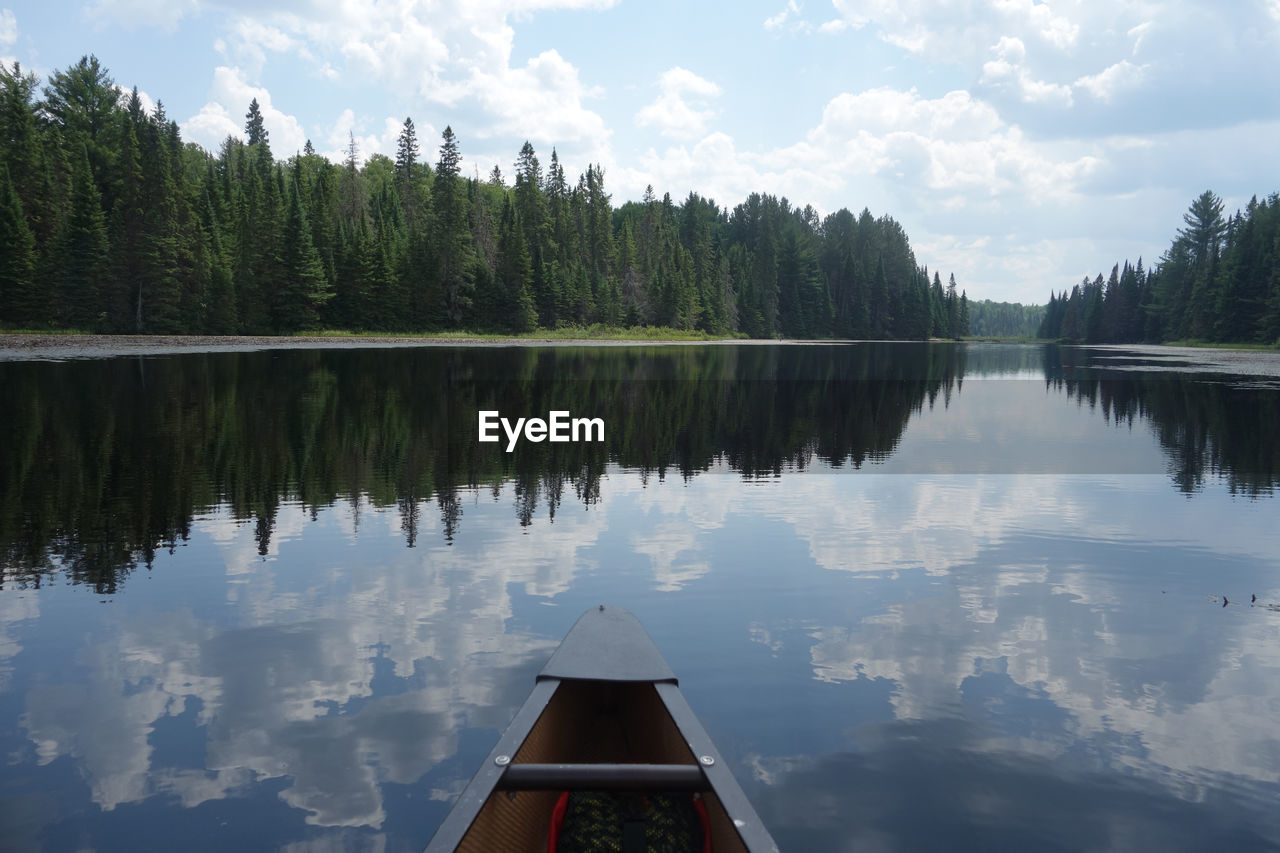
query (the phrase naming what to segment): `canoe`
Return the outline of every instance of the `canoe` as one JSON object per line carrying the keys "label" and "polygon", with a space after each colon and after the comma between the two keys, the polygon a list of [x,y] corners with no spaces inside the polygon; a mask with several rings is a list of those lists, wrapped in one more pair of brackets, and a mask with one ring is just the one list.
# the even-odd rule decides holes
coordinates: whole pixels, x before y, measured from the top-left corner
{"label": "canoe", "polygon": [[676,823],[694,813],[691,833],[697,838],[696,850],[767,852],[778,848],[679,689],[677,679],[636,617],[625,609],[601,606],[584,612],[538,675],[533,690],[456,802],[426,848],[427,853],[454,851],[548,851],[553,831],[566,832],[573,811],[626,813],[628,826],[603,828],[600,833],[629,832],[622,849],[631,850],[643,836],[646,827],[669,819],[652,811],[669,808]]}

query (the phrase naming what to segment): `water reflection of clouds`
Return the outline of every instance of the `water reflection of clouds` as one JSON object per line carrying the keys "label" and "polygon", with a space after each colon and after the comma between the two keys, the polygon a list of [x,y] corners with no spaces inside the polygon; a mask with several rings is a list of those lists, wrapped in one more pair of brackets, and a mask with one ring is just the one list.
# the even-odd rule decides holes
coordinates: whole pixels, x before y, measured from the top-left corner
{"label": "water reflection of clouds", "polygon": [[967,378],[961,392],[951,396],[946,406],[927,406],[913,414],[893,454],[876,465],[876,470],[888,473],[935,474],[1155,474],[1167,471],[1167,457],[1151,439],[1151,428],[1145,422],[1135,429],[1118,427],[1088,403],[1055,390],[1046,389],[1042,374],[1038,380],[998,380],[971,382]]}
{"label": "water reflection of clouds", "polygon": [[[134,598],[121,598],[102,631],[86,638],[80,661],[87,680],[74,685],[40,684],[28,691],[24,725],[43,765],[63,755],[74,758],[95,802],[105,810],[160,794],[176,795],[186,806],[234,795],[251,783],[288,777],[280,799],[307,812],[308,824],[378,828],[386,818],[380,786],[387,782],[409,784],[458,751],[458,733],[463,727],[501,729],[527,689],[528,678],[554,645],[549,639],[507,629],[513,588],[548,597],[569,588],[575,575],[594,564],[579,555],[601,535],[600,516],[561,511],[554,524],[539,524],[536,550],[504,511],[477,512],[468,536],[449,547],[437,539],[409,551],[376,522],[399,515],[363,506],[363,523],[377,525],[342,571],[332,549],[351,547],[349,507],[322,509],[313,525],[302,506],[284,505],[266,562],[258,554],[255,527],[213,512],[195,523],[193,537],[207,537],[222,556],[229,619],[199,619],[187,611],[162,615],[133,611]],[[198,708],[191,737],[204,739],[204,769],[163,766],[155,761],[153,737],[158,721],[182,714],[190,701]],[[180,574],[157,573],[154,578],[181,584]]]}
{"label": "water reflection of clouds", "polygon": [[1007,743],[993,744],[979,725],[951,718],[897,722],[863,727],[858,750],[811,759],[806,756],[754,759],[758,777],[773,782],[769,797],[760,801],[761,816],[783,849],[836,851],[972,849],[1057,850],[1269,850],[1280,844],[1280,832],[1270,797],[1241,802],[1239,792],[1220,787],[1206,789],[1199,798],[1186,798],[1159,781],[1132,775],[1111,773],[1094,765],[1089,754],[1041,755]]}
{"label": "water reflection of clouds", "polygon": [[[834,571],[888,572],[913,567],[946,579],[927,595],[888,603],[850,624],[752,625],[753,637],[777,653],[786,643],[807,642],[814,679],[830,683],[883,679],[892,683],[891,710],[898,721],[974,717],[997,731],[990,748],[1062,756],[1084,748],[1106,758],[1108,769],[1187,784],[1178,795],[1204,799],[1206,786],[1231,778],[1280,784],[1280,743],[1272,722],[1280,705],[1280,656],[1270,612],[1244,607],[1223,610],[1200,593],[1230,588],[1245,602],[1255,586],[1263,597],[1280,595],[1273,581],[1280,536],[1264,519],[1273,508],[1220,495],[1201,495],[1194,503],[1169,491],[1159,478],[1122,478],[1126,500],[1116,501],[1120,481],[1065,477],[971,478],[938,481],[885,477],[872,487],[847,477],[785,479],[755,512],[784,519],[808,542],[815,564]],[[976,709],[966,704],[994,677],[1015,699],[988,696]],[[1065,720],[1056,737],[1032,730],[1045,715]]]}
{"label": "water reflection of clouds", "polygon": [[37,596],[33,593],[10,593],[0,596],[0,694],[7,690],[13,674],[13,659],[22,651],[22,644],[16,635],[20,622],[37,620],[39,616],[39,604]]}
{"label": "water reflection of clouds", "polygon": [[[188,806],[244,794],[254,785],[276,779],[282,801],[305,812],[307,823],[346,832],[385,827],[385,783],[411,784],[457,753],[463,729],[501,729],[555,640],[510,628],[518,593],[548,601],[571,590],[584,573],[595,572],[609,531],[650,564],[652,590],[681,591],[725,568],[721,539],[742,529],[766,531],[811,560],[819,579],[788,566],[796,582],[814,585],[804,624],[777,620],[768,605],[753,612],[750,637],[781,658],[802,642],[801,669],[828,690],[871,681],[892,683],[887,702],[892,719],[910,725],[976,716],[992,730],[974,749],[1057,760],[1079,748],[1108,756],[1109,771],[1189,779],[1200,798],[1212,774],[1276,783],[1280,749],[1266,726],[1280,704],[1280,660],[1264,632],[1275,623],[1185,601],[1188,587],[1243,581],[1238,564],[1274,565],[1280,534],[1265,534],[1268,505],[1204,493],[1192,501],[1169,490],[1164,477],[1017,477],[805,476],[746,483],[736,475],[648,481],[614,471],[601,485],[602,501],[589,509],[566,503],[551,524],[543,513],[529,529],[515,523],[512,487],[464,495],[465,532],[447,546],[434,528],[406,550],[398,512],[361,503],[359,534],[349,504],[311,512],[293,503],[280,506],[268,561],[258,556],[255,526],[213,512],[193,524],[193,547],[203,539],[217,549],[215,601],[204,610],[155,614],[144,596],[122,596],[84,640],[78,684],[37,683],[28,690],[24,725],[41,764],[70,756],[103,810],[164,794]],[[156,741],[161,727],[182,716],[205,752],[197,768],[169,761]],[[812,758],[757,755],[758,777],[787,792],[814,768]],[[1184,554],[1202,554],[1214,574],[1200,579],[1194,566],[1161,566],[1162,576],[1138,570],[1167,552],[1135,540],[1135,530]],[[1168,613],[1146,620],[1163,574],[1182,591],[1174,635]],[[181,573],[158,567],[150,582],[189,602]],[[1197,646],[1198,671],[1162,678],[1188,644]],[[35,600],[4,626],[13,646],[23,635],[9,629],[39,615]],[[745,601],[754,585],[778,580],[748,572],[732,582]],[[857,618],[831,618],[840,597],[858,598]],[[900,583],[914,573],[929,585],[905,601]],[[870,583],[868,596],[848,596],[851,575]],[[432,779],[442,797],[462,780]],[[1084,533],[1064,548],[1064,530]],[[423,520],[439,511],[423,502]]]}

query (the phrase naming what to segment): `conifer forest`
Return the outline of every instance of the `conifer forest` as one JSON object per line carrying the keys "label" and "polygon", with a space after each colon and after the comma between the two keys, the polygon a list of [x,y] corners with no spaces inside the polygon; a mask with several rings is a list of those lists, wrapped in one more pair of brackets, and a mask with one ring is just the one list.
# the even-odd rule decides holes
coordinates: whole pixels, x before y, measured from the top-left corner
{"label": "conifer forest", "polygon": [[1172,243],[1154,267],[1146,271],[1141,260],[1114,265],[1107,280],[1100,274],[1092,280],[1087,277],[1069,292],[1052,293],[1037,335],[1043,338],[1100,343],[1162,342],[1187,340],[1272,344],[1280,342],[1280,194],[1274,193],[1260,201],[1254,196],[1243,210],[1224,216],[1224,202],[1210,190],[1194,199]]}
{"label": "conifer forest", "polygon": [[332,163],[308,144],[302,152],[274,152],[257,101],[247,105],[244,140],[229,135],[216,154],[183,139],[161,103],[147,111],[138,93],[124,91],[91,55],[42,83],[16,63],[0,70],[0,247],[0,328],[155,334],[287,334],[307,330],[410,332],[460,329],[511,334],[560,327],[662,327],[750,337],[919,339],[962,336],[969,330],[969,301],[951,275],[947,282],[918,263],[903,227],[889,216],[842,209],[826,216],[773,195],[753,194],[730,210],[693,192],[681,201],[653,192],[615,208],[597,164],[571,180],[553,148],[545,162],[528,142],[516,153],[509,177],[500,168],[468,177],[461,142],[447,126],[438,142],[419,139],[412,118],[405,118],[394,159],[376,153],[363,159],[353,138],[342,163]]}

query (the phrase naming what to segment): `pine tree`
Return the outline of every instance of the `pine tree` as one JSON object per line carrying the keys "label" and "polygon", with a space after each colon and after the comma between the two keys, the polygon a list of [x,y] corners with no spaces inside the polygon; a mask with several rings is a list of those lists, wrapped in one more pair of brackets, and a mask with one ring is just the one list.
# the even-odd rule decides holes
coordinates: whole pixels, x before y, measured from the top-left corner
{"label": "pine tree", "polygon": [[349,131],[349,142],[342,172],[341,217],[344,225],[349,228],[357,228],[365,222],[367,200],[366,185],[359,168],[359,147],[353,132]]}
{"label": "pine tree", "polygon": [[35,272],[36,254],[34,236],[28,226],[21,201],[11,180],[8,166],[0,162],[0,245],[4,250],[0,255],[0,322],[22,326],[32,325],[47,318],[41,316],[45,301],[36,289]]}
{"label": "pine tree", "polygon": [[418,168],[419,146],[413,121],[410,117],[406,117],[398,140],[395,161],[395,182],[404,214],[404,220],[409,230],[413,231],[416,226],[422,201],[420,188],[417,176]]}
{"label": "pine tree", "polygon": [[109,255],[106,225],[99,194],[92,177],[86,149],[82,145],[80,156],[76,161],[73,180],[72,206],[59,239],[59,254],[61,259],[57,283],[58,321],[68,327],[87,331],[101,328],[105,319],[99,288],[107,276]]}
{"label": "pine tree", "polygon": [[111,170],[115,158],[111,138],[116,127],[119,92],[114,82],[95,56],[89,55],[81,58],[77,64],[62,72],[54,72],[44,90],[45,99],[40,108],[61,137],[63,145],[73,151],[80,145],[86,147],[96,186],[110,186]]}
{"label": "pine tree", "polygon": [[207,182],[204,225],[209,241],[209,283],[203,332],[214,335],[231,335],[238,331],[237,303],[230,259],[221,234],[221,226],[215,211],[215,204],[212,198],[211,182]]}
{"label": "pine tree", "polygon": [[251,102],[245,117],[246,121],[245,130],[248,145],[252,146],[269,144],[269,135],[264,122],[256,96]]}
{"label": "pine tree", "polygon": [[300,198],[301,192],[295,184],[290,195],[282,242],[282,281],[272,305],[272,326],[276,331],[293,332],[316,325],[321,306],[331,297],[322,264],[311,240],[311,233]]}
{"label": "pine tree", "polygon": [[441,283],[445,316],[452,327],[460,327],[469,314],[474,288],[474,258],[467,221],[467,208],[464,188],[459,177],[461,158],[451,127],[447,126],[443,133],[433,195],[438,236],[437,256],[438,262],[438,276]]}
{"label": "pine tree", "polygon": [[960,322],[958,293],[954,273],[952,273],[949,278],[946,294],[945,320],[946,324],[946,336],[955,339],[960,336]]}
{"label": "pine tree", "polygon": [[187,331],[186,320],[180,309],[181,294],[180,269],[180,197],[169,156],[157,120],[144,122],[140,148],[140,163],[143,181],[143,215],[142,264],[138,306],[139,328],[148,332],[173,334]]}
{"label": "pine tree", "polygon": [[21,203],[29,227],[38,244],[49,241],[54,231],[56,217],[49,207],[52,200],[46,190],[46,183],[51,177],[38,127],[34,95],[39,81],[34,74],[24,74],[16,60],[10,69],[0,62],[0,163],[7,166],[12,183]]}

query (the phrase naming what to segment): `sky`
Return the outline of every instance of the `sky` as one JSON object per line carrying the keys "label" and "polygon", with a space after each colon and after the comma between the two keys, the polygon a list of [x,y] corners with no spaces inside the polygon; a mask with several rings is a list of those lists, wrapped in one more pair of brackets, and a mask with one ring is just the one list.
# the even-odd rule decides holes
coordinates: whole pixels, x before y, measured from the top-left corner
{"label": "sky", "polygon": [[1037,303],[1126,259],[1156,261],[1172,239],[1191,200],[1209,188],[1233,211],[1280,188],[1280,0],[1236,0],[1226,3],[1143,0],[743,0],[731,3],[604,0],[91,0],[67,3],[24,2],[0,7],[0,58],[44,77],[94,53],[121,87],[137,87],[181,126],[183,137],[214,151],[228,134],[242,135],[248,103],[258,98],[276,157],[289,157],[310,139],[318,151],[339,161],[353,134],[362,155],[393,153],[404,118],[413,117],[427,162],[434,162],[445,125],[457,134],[465,172],[486,176],[497,163],[510,181],[517,152],[528,139],[545,167],[554,147],[571,181],[590,164],[601,164],[614,205],[641,198],[647,185],[679,202],[692,190],[730,209],[753,192],[773,193],[826,214],[844,207],[892,216],[906,228],[919,262],[955,279],[971,298]]}

